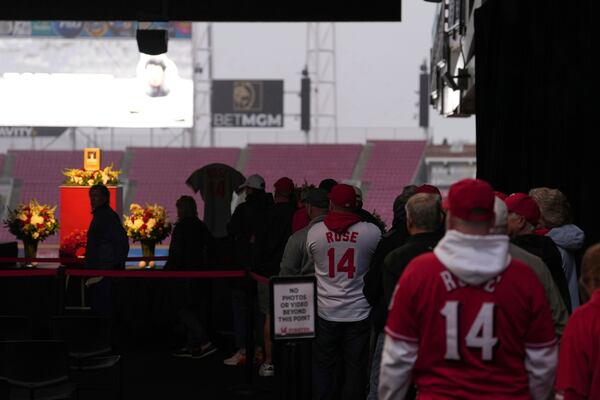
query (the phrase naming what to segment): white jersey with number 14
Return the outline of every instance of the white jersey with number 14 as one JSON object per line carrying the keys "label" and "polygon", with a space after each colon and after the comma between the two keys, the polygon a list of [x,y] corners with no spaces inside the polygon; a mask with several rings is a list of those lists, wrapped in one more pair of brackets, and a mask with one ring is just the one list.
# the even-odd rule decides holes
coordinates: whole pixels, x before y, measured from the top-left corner
{"label": "white jersey with number 14", "polygon": [[339,234],[328,229],[324,222],[316,223],[309,231],[306,244],[308,251],[315,263],[315,274],[317,282],[318,298],[318,313],[321,318],[329,321],[348,322],[363,320],[369,316],[370,306],[363,294],[363,279],[368,270],[371,258],[381,237],[381,232],[376,225],[366,222],[359,222],[349,227],[347,232]]}

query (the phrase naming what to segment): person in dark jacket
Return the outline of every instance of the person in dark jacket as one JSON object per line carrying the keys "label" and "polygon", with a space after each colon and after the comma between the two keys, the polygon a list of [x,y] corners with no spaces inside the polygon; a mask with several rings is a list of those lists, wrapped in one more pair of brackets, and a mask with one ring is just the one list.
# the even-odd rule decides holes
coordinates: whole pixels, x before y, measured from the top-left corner
{"label": "person in dark jacket", "polygon": [[124,269],[129,249],[129,243],[126,232],[119,216],[109,205],[110,193],[107,187],[103,185],[94,185],[89,189],[89,194],[93,217],[87,232],[87,241],[85,261],[86,268],[103,269]]}
{"label": "person in dark jacket", "polygon": [[363,201],[362,192],[360,188],[353,186],[356,194],[356,199],[357,205],[355,211],[356,214],[358,214],[362,221],[371,223],[377,226],[380,230],[382,234],[386,231],[384,222],[377,218],[370,212],[363,208]]}
{"label": "person in dark jacket", "polygon": [[273,200],[271,196],[265,192],[265,181],[261,176],[256,174],[248,177],[246,181],[238,188],[245,191],[246,200],[235,209],[230,221],[227,225],[228,237],[234,242],[234,256],[236,264],[241,268],[249,269],[250,256],[253,252],[251,245],[255,243],[258,232],[262,229],[264,216],[268,208],[273,205]]}
{"label": "person in dark jacket", "polygon": [[214,239],[211,233],[205,224],[198,218],[196,201],[189,196],[181,196],[176,203],[178,218],[172,233],[168,256],[164,269],[169,270],[204,270],[210,256],[210,252],[214,246]]}
{"label": "person in dark jacket", "polygon": [[382,274],[383,290],[383,295],[385,304],[389,304],[395,287],[404,269],[412,259],[421,254],[428,251],[432,251],[444,234],[440,227],[442,221],[441,208],[441,204],[439,200],[435,195],[424,193],[418,193],[411,197],[407,204],[407,224],[409,236],[406,240],[405,244],[389,253],[384,261]]}
{"label": "person in dark jacket", "polygon": [[[274,185],[274,205],[266,212],[262,227],[257,237],[255,258],[256,272],[260,275],[268,278],[279,275],[281,262],[287,241],[292,233],[292,222],[293,216],[296,211],[296,203],[294,199],[294,184],[292,180],[286,177],[281,177]],[[258,282],[257,286],[259,311],[264,315],[264,337],[265,359],[259,370],[259,376],[274,376],[274,367],[272,359],[272,345],[270,336],[269,285]]]}
{"label": "person in dark jacket", "polygon": [[548,237],[535,234],[534,231],[538,223],[540,215],[540,211],[538,206],[534,199],[528,195],[523,193],[516,193],[509,196],[504,200],[509,213],[507,222],[508,232],[512,243],[541,258],[549,269],[553,279],[567,308],[569,315],[572,311],[572,303],[566,276],[562,267],[562,260],[560,252],[554,242]]}
{"label": "person in dark jacket", "polygon": [[[304,205],[306,198],[302,197],[298,209],[295,213],[293,218],[292,227],[292,234],[304,228],[309,225],[310,221],[307,214],[306,206]],[[319,185],[318,189],[324,190],[327,194],[330,192],[332,187],[338,183],[333,179],[329,178],[321,181]],[[307,187],[302,191],[301,196],[304,195],[305,197],[309,190],[315,189],[313,185]]]}
{"label": "person in dark jacket", "polygon": [[[234,262],[238,268],[249,270],[254,259],[254,243],[264,221],[266,211],[273,203],[272,197],[265,192],[265,181],[260,175],[255,174],[248,177],[244,183],[237,190],[244,191],[246,200],[237,206],[233,213],[230,221],[227,225],[228,239],[233,243],[233,256]],[[225,365],[234,366],[241,365],[245,362],[246,324],[247,306],[245,288],[245,283],[232,282],[232,298],[233,324],[235,336],[235,344],[238,350],[230,357],[224,360]],[[257,353],[257,358],[261,357]]]}
{"label": "person in dark jacket", "polygon": [[[169,248],[169,253],[165,269],[170,270],[202,270],[207,268],[208,255],[214,244],[214,238],[204,223],[198,217],[196,201],[191,196],[181,196],[176,203],[178,219],[173,231]],[[209,280],[203,279],[187,279],[176,282],[177,294],[182,295],[181,306],[176,312],[186,331],[186,345],[174,354],[174,356],[183,357],[202,358],[214,353],[217,349],[210,340],[207,332],[208,318],[208,311],[210,304],[211,285]]]}
{"label": "person in dark jacket", "polygon": [[263,276],[268,277],[274,276],[279,274],[280,265],[286,243],[291,234],[291,225],[293,216],[296,211],[296,205],[293,197],[294,191],[294,184],[292,180],[286,177],[282,177],[274,185],[275,190],[274,195],[274,204],[267,209],[265,213],[256,237],[255,257],[256,263],[255,272]]}
{"label": "person in dark jacket", "polygon": [[[433,250],[443,235],[443,231],[439,228],[443,220],[440,198],[437,194],[427,193],[418,193],[410,197],[406,205],[406,223],[409,236],[402,246],[390,252],[384,259],[382,271],[383,300],[384,304],[390,304],[393,292],[402,273],[408,264],[416,257],[422,254]],[[373,356],[373,361],[371,373],[370,393],[367,399],[372,400],[378,399],[379,368],[383,346],[384,335],[383,330],[387,317],[387,307],[384,316],[378,323],[377,328],[379,334],[376,341],[376,346]]]}
{"label": "person in dark jacket", "polygon": [[[89,197],[93,216],[87,234],[87,241],[85,261],[85,267],[92,269],[124,269],[129,249],[129,242],[119,216],[109,205],[110,193],[107,187],[103,185],[94,185],[89,190]],[[92,311],[99,315],[108,316],[113,315],[111,281],[107,278],[90,278],[85,284],[90,287],[90,298]]]}
{"label": "person in dark jacket", "polygon": [[378,245],[372,258],[369,270],[365,276],[363,292],[372,309],[370,317],[374,327],[376,334],[382,331],[386,321],[388,303],[384,302],[382,282],[382,276],[383,262],[386,256],[392,251],[404,244],[408,235],[406,223],[406,215],[405,206],[410,197],[414,194],[417,187],[413,185],[404,186],[403,192],[395,199],[393,206],[394,217],[391,229],[383,235],[381,240]]}
{"label": "person in dark jacket", "polygon": [[[378,335],[382,332],[386,322],[388,304],[384,301],[382,276],[383,262],[386,256],[392,251],[404,244],[408,235],[406,223],[406,213],[405,206],[410,197],[414,195],[417,185],[409,185],[404,187],[402,193],[395,198],[393,205],[393,216],[392,227],[383,235],[373,255],[369,269],[364,279],[363,293],[369,303],[372,307],[370,317],[372,325],[374,341],[376,345]],[[377,377],[370,385],[369,399],[377,398]],[[377,365],[372,368],[378,371]],[[372,362],[376,363],[376,359]]]}

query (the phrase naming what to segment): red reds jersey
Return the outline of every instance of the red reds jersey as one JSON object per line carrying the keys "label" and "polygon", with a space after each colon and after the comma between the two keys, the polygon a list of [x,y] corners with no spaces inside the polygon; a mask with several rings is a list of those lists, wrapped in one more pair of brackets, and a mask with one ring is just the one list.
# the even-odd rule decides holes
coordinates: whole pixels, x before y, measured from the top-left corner
{"label": "red reds jersey", "polygon": [[413,260],[406,269],[397,285],[386,327],[386,333],[394,339],[418,343],[418,354],[412,375],[423,399],[446,398],[475,399],[531,399],[524,362],[527,348],[540,348],[554,346],[556,341],[550,310],[543,287],[530,268],[518,261],[514,261],[499,275],[478,286],[468,286],[449,271],[438,259],[434,253],[428,253]]}
{"label": "red reds jersey", "polygon": [[567,400],[576,399],[600,399],[600,290],[596,290],[588,303],[578,308],[570,318],[561,341],[556,383],[557,399],[563,398]]}

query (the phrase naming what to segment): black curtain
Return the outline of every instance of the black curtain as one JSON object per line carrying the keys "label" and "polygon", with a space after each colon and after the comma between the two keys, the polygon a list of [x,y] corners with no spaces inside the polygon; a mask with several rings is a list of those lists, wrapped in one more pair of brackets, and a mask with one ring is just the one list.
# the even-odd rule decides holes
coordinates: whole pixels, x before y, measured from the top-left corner
{"label": "black curtain", "polygon": [[597,188],[600,184],[600,148],[597,139],[600,113],[595,72],[600,70],[594,63],[595,51],[598,47],[598,31],[593,26],[598,14],[594,0],[556,1],[488,0],[475,14],[476,55],[476,114],[477,170],[478,177],[489,181],[496,189],[507,193],[526,192],[532,187],[545,186],[558,188],[566,194],[573,208],[575,221],[586,233],[588,245],[600,241],[600,205]]}

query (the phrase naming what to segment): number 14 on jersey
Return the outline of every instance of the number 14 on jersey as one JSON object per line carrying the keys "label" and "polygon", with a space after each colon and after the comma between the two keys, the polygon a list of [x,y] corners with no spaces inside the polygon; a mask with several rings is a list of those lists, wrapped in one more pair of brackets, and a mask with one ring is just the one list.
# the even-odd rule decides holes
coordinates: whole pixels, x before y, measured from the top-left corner
{"label": "number 14 on jersey", "polygon": [[[467,347],[481,349],[481,359],[485,361],[493,361],[493,351],[498,341],[494,334],[494,319],[495,303],[484,302],[464,339]],[[444,306],[440,311],[446,320],[446,350],[445,359],[450,360],[460,360],[459,345],[459,313],[459,301],[447,301]]]}
{"label": "number 14 on jersey", "polygon": [[334,278],[337,273],[346,273],[348,278],[353,280],[356,269],[355,264],[355,248],[348,248],[343,254],[336,264],[335,257],[335,248],[330,248],[327,252],[329,264],[329,277]]}

